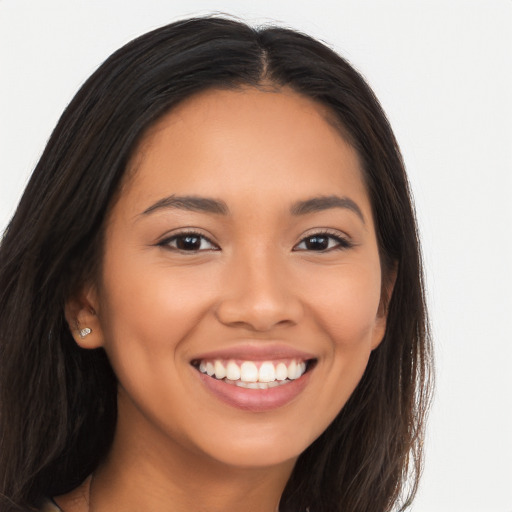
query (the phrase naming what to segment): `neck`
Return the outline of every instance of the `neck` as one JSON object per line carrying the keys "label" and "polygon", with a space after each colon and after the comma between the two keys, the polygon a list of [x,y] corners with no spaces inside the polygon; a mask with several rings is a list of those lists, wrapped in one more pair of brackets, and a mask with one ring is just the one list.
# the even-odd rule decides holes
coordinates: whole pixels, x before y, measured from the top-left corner
{"label": "neck", "polygon": [[173,477],[169,478],[169,467],[165,473],[157,471],[148,464],[139,464],[135,467],[126,466],[124,471],[112,471],[109,465],[102,466],[94,477],[91,488],[89,512],[101,512],[113,510],[122,510],[126,512],[149,510],[153,512],[189,512],[193,510],[206,510],[210,512],[236,512],[243,510],[250,512],[276,512],[286,480],[271,470],[238,470],[220,465],[214,469],[198,471],[190,467],[182,468],[180,474],[173,472]]}
{"label": "neck", "polygon": [[[90,512],[100,512],[117,509],[127,512],[145,510],[156,512],[182,512],[194,510],[207,510],[211,512],[236,512],[243,510],[250,512],[277,512],[280,498],[293,467],[293,463],[286,464],[281,467],[261,468],[235,468],[197,456],[181,453],[175,448],[172,454],[165,453],[160,449],[158,454],[143,451],[129,454],[125,451],[119,456],[114,449],[109,460],[95,472],[91,493],[91,503]],[[140,453],[144,453],[145,457],[140,457]]]}
{"label": "neck", "polygon": [[161,432],[150,435],[143,424],[146,419],[140,417],[118,422],[113,445],[107,460],[94,472],[87,498],[83,499],[86,493],[81,489],[82,507],[71,508],[66,500],[61,498],[58,502],[66,512],[104,512],[114,510],[126,512],[136,512],[149,509],[153,512],[189,512],[193,510],[206,510],[210,512],[276,512],[284,488],[294,466],[295,459],[267,467],[234,467],[214,459],[201,452],[191,450],[186,444],[177,442]]}

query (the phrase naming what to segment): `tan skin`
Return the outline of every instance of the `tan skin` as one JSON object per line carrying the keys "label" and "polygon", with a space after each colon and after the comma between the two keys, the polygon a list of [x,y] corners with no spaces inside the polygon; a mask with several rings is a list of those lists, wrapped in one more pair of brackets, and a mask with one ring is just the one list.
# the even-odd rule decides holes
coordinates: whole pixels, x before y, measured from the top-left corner
{"label": "tan skin", "polygon": [[[274,512],[298,456],[321,434],[342,408],[364,373],[369,356],[385,335],[385,319],[381,306],[381,269],[369,198],[364,185],[358,155],[328,120],[326,109],[288,89],[266,91],[248,88],[234,91],[211,90],[187,100],[164,117],[146,135],[135,156],[118,199],[108,216],[101,283],[86,286],[81,294],[69,303],[65,312],[78,344],[87,349],[104,347],[119,380],[119,417],[114,443],[108,459],[81,488],[56,500],[66,512],[138,511]],[[291,348],[314,356],[314,367],[303,376],[306,385],[284,405],[254,412],[222,401],[206,387],[192,361],[212,349],[228,351],[258,346]],[[226,210],[214,211],[159,203],[162,199],[177,196],[213,199]],[[92,333],[81,339],[75,326],[92,328]],[[193,232],[194,244],[184,245],[185,233]],[[329,204],[317,198],[342,198]]]}

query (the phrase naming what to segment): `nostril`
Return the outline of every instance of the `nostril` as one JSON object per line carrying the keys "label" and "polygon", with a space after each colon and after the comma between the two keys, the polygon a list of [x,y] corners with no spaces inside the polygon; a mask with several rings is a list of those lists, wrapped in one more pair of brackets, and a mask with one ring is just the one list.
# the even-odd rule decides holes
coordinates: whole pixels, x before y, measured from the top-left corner
{"label": "nostril", "polygon": [[255,259],[249,254],[243,262],[234,263],[234,268],[226,282],[218,300],[215,310],[216,316],[221,323],[234,327],[242,327],[254,332],[266,332],[278,326],[283,327],[298,324],[303,314],[303,304],[290,287],[290,280],[286,276],[286,269],[280,266],[274,261],[268,260],[269,255]]}
{"label": "nostril", "polygon": [[239,299],[224,300],[216,309],[216,316],[219,321],[225,325],[232,327],[244,328],[250,331],[257,332],[267,332],[277,327],[281,328],[295,325],[300,321],[303,312],[300,303],[294,298],[286,298],[271,300],[258,300],[257,298],[247,295]]}

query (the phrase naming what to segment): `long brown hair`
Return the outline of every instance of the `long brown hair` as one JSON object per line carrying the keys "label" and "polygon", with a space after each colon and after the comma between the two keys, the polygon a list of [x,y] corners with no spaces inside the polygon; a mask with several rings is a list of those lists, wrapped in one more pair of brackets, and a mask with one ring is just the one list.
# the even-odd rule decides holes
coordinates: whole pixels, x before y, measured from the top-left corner
{"label": "long brown hair", "polygon": [[422,439],[431,390],[432,356],[427,320],[419,243],[411,197],[401,155],[386,117],[367,83],[342,57],[310,37],[287,29],[271,27],[255,29],[237,21],[217,17],[184,20],[145,34],[114,53],[85,83],[61,117],[34,172],[14,216],[5,233],[0,248],[0,510],[7,512],[37,508],[45,497],[69,492],[93,471],[109,451],[116,422],[116,380],[104,352],[81,350],[74,341],[64,319],[63,306],[84,279],[96,275],[101,256],[104,220],[137,142],[153,123],[182,100],[204,89],[267,85],[286,86],[327,106],[341,127],[343,134],[359,153],[372,206],[385,282],[396,274],[394,291],[387,305],[388,318],[385,339],[373,353],[363,377],[352,396],[328,429],[300,456],[281,499],[280,512],[336,512],[380,512],[407,507],[416,492],[422,461]]}

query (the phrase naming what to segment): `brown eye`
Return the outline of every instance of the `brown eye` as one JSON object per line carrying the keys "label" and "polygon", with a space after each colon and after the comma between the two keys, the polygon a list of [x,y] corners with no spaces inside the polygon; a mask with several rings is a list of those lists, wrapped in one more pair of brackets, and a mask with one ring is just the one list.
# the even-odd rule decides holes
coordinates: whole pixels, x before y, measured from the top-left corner
{"label": "brown eye", "polygon": [[295,251],[310,251],[323,252],[331,250],[348,248],[352,246],[347,240],[339,236],[328,234],[319,233],[306,237],[298,244],[294,248]]}
{"label": "brown eye", "polygon": [[173,236],[162,241],[159,245],[175,250],[186,252],[195,252],[217,250],[220,248],[203,235],[196,233],[182,233]]}

